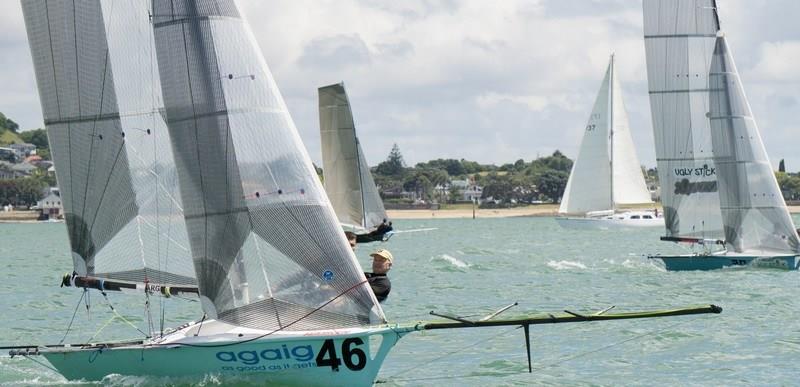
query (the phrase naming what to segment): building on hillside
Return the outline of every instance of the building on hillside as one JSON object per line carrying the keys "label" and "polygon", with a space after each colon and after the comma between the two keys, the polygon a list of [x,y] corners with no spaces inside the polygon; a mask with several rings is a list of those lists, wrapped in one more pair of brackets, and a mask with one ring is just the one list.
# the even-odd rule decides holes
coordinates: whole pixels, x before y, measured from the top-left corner
{"label": "building on hillside", "polygon": [[464,201],[480,201],[481,197],[483,193],[483,187],[479,186],[475,184],[474,179],[468,179],[464,180],[453,180],[449,183],[456,189],[459,194],[459,200]]}
{"label": "building on hillside", "polygon": [[14,164],[12,168],[18,175],[14,177],[27,177],[32,175],[38,168],[35,166],[26,162]]}
{"label": "building on hillside", "polygon": [[13,167],[14,164],[12,164],[8,162],[0,160],[0,179],[13,179],[15,176],[14,172]]}
{"label": "building on hillside", "polygon": [[58,188],[52,187],[47,195],[37,203],[37,207],[41,210],[42,218],[47,219],[57,219],[63,217],[63,208],[60,195],[60,192]]}
{"label": "building on hillside", "polygon": [[22,143],[20,144],[11,144],[7,147],[14,150],[17,155],[18,159],[23,159],[33,154],[36,154],[36,149],[37,149],[36,145],[28,143]]}
{"label": "building on hillside", "polygon": [[6,147],[0,147],[0,161],[5,161],[11,163],[16,163],[18,159],[16,151],[14,149]]}

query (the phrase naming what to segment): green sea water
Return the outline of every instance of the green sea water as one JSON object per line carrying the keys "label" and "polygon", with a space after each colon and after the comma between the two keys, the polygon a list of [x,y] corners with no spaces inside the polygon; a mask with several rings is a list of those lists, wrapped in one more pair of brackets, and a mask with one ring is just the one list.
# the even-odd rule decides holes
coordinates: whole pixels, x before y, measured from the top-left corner
{"label": "green sea water", "polygon": [[[800,273],[772,270],[734,269],[705,272],[666,272],[658,263],[646,259],[645,254],[687,252],[684,248],[657,240],[663,229],[620,231],[565,231],[552,218],[510,218],[506,219],[396,220],[396,229],[438,228],[432,231],[400,233],[384,244],[359,245],[357,254],[364,267],[369,268],[369,251],[379,247],[391,249],[396,261],[389,275],[394,286],[388,301],[383,304],[387,317],[394,322],[431,320],[430,311],[477,318],[516,301],[520,304],[503,315],[511,316],[526,312],[595,311],[614,305],[616,312],[668,308],[714,303],[725,308],[721,315],[702,315],[642,320],[531,326],[533,373],[528,373],[522,329],[510,327],[435,331],[411,334],[400,341],[388,357],[378,377],[379,385],[477,385],[800,385],[800,300],[797,296]],[[89,310],[80,302],[81,290],[59,287],[60,277],[72,267],[64,224],[0,224],[0,345],[43,344],[59,343],[76,312],[66,342],[142,337],[137,330],[112,314],[109,303],[128,321],[145,332],[148,328],[144,296],[109,293],[108,300],[92,291]],[[76,385],[30,360],[0,356],[0,385]],[[149,310],[157,322],[163,307],[167,327],[201,318],[199,303],[189,300],[152,298]],[[161,385],[165,380],[111,376],[101,383],[116,385]],[[205,385],[226,384],[210,376],[177,383]]]}

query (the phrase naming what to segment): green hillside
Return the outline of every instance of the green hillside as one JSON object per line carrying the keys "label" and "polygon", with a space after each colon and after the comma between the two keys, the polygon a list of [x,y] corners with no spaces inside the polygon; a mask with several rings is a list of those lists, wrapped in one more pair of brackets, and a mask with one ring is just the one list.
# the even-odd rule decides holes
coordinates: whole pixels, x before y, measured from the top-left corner
{"label": "green hillside", "polygon": [[6,146],[13,143],[23,143],[24,141],[15,133],[9,130],[4,129],[0,127],[0,146]]}

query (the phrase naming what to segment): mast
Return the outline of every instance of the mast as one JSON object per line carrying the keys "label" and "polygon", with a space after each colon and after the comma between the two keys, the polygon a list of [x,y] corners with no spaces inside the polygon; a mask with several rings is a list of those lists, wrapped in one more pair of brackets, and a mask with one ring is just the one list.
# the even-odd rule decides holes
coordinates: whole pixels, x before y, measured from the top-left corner
{"label": "mast", "polygon": [[614,77],[615,73],[614,64],[614,53],[612,53],[610,58],[609,71],[609,142],[610,146],[609,157],[609,169],[610,173],[609,175],[610,181],[609,188],[610,186],[611,209],[616,211],[616,202],[614,196],[614,162],[613,164],[614,156],[614,103]]}
{"label": "mast", "polygon": [[347,95],[346,89],[344,89],[344,83],[341,82],[342,89],[348,102],[347,106],[353,121],[353,136],[356,147],[356,162],[358,174],[359,187],[361,208],[361,223],[364,228],[368,230],[364,189],[363,178],[361,171],[360,143],[355,131],[354,115],[352,113],[352,108],[349,102],[349,98]]}

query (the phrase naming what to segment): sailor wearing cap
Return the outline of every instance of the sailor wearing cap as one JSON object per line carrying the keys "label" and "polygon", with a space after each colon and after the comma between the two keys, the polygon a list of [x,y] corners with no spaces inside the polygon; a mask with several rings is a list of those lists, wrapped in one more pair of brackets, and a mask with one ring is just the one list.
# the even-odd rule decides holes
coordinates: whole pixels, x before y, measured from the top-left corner
{"label": "sailor wearing cap", "polygon": [[388,296],[391,289],[391,284],[387,276],[388,271],[391,269],[393,262],[393,256],[387,249],[380,249],[369,255],[373,258],[372,267],[372,272],[364,273],[378,301],[383,302]]}

